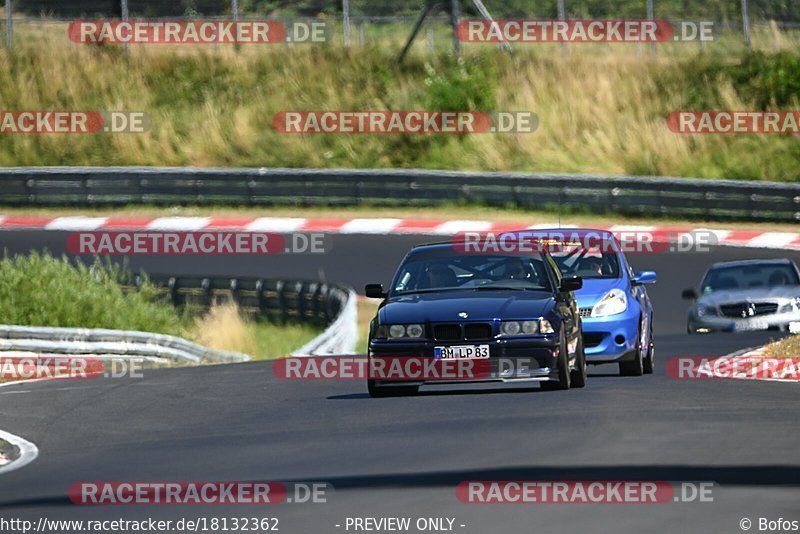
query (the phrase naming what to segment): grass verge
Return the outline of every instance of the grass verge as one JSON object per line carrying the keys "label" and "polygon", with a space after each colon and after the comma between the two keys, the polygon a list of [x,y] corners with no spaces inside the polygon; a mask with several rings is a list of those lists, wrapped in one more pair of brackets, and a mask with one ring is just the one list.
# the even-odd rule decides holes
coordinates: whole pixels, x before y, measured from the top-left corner
{"label": "grass verge", "polygon": [[800,358],[800,335],[792,335],[788,337],[767,346],[764,356],[768,358],[791,358],[796,359]]}
{"label": "grass verge", "polygon": [[276,358],[287,355],[314,338],[321,332],[320,328],[302,324],[292,324],[278,325],[260,321],[256,321],[243,317],[235,305],[231,303],[212,308],[207,314],[196,319],[191,336],[194,340],[202,345],[215,349],[238,352],[251,355],[256,360]]}
{"label": "grass verge", "polygon": [[213,308],[203,316],[193,317],[158,298],[156,288],[145,282],[139,292],[125,292],[121,284],[127,275],[118,267],[97,261],[89,266],[69,262],[66,258],[58,259],[43,253],[34,252],[27,256],[6,257],[0,261],[0,324],[62,327],[104,328],[164,333],[183,337],[212,348],[249,354],[256,359],[265,359],[283,356],[306,343],[321,332],[321,328],[298,324],[278,325],[245,318],[234,305],[224,305]]}
{"label": "grass verge", "polygon": [[[411,168],[605,173],[800,181],[800,145],[789,135],[677,135],[668,130],[665,119],[670,112],[683,109],[796,109],[800,105],[797,45],[792,42],[786,51],[745,53],[722,46],[706,52],[690,45],[663,52],[652,62],[637,47],[573,46],[565,58],[558,47],[519,47],[512,56],[490,47],[467,47],[461,60],[448,53],[411,55],[403,65],[396,64],[397,45],[384,44],[348,50],[332,45],[308,47],[242,47],[238,53],[230,47],[134,48],[127,55],[121,47],[69,46],[64,25],[52,24],[52,31],[18,39],[18,47],[0,52],[0,101],[7,110],[53,109],[146,111],[153,127],[143,134],[51,135],[9,135],[0,146],[0,165],[130,165]],[[282,110],[529,110],[538,113],[539,127],[535,134],[423,135],[284,135],[273,128],[273,117]]]}

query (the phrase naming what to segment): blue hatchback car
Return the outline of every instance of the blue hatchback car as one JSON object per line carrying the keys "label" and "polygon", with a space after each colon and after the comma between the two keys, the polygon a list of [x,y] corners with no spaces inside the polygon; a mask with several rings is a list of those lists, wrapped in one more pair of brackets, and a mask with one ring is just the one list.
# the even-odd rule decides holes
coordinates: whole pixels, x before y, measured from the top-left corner
{"label": "blue hatchback car", "polygon": [[[590,233],[598,235],[605,246],[592,248],[581,245],[560,247],[558,251],[550,251],[564,276],[580,276],[583,281],[583,288],[575,292],[582,319],[584,344],[587,364],[618,363],[621,376],[636,376],[652,373],[654,367],[653,308],[644,285],[656,282],[656,272],[650,271],[634,273],[619,242],[611,232],[602,230],[574,229],[583,235]],[[568,229],[559,229],[558,232],[569,233]]]}

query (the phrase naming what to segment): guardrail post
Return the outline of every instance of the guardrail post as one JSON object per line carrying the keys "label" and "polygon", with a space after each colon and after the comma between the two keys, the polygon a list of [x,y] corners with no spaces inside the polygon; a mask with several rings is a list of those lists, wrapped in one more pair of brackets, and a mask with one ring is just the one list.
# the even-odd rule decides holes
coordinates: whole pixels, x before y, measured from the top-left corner
{"label": "guardrail post", "polygon": [[297,309],[299,318],[304,319],[307,308],[306,303],[307,286],[305,283],[299,282],[296,284],[297,294]]}
{"label": "guardrail post", "polygon": [[741,0],[742,17],[743,25],[743,29],[745,40],[745,45],[748,50],[751,48],[750,21],[749,18],[749,5],[748,0]]}
{"label": "guardrail post", "polygon": [[285,284],[283,280],[279,280],[276,284],[276,291],[279,307],[280,321],[283,323],[287,322],[288,315],[285,291]]}
{"label": "guardrail post", "polygon": [[[654,0],[647,0],[647,20],[655,20],[654,7]],[[656,43],[650,43],[650,52],[651,58],[655,59],[656,55]]]}
{"label": "guardrail post", "polygon": [[[121,16],[122,22],[128,22],[129,17],[129,13],[128,0],[121,0]],[[126,41],[124,44],[124,49],[127,53],[128,49],[128,44]]]}
{"label": "guardrail post", "polygon": [[255,288],[257,296],[259,313],[260,313],[261,317],[269,317],[266,302],[264,295],[264,282],[261,278],[255,282]]}
{"label": "guardrail post", "polygon": [[178,300],[178,281],[176,277],[170,277],[168,283],[168,287],[172,304],[176,307],[179,305]]}
{"label": "guardrail post", "polygon": [[[557,4],[558,20],[562,21],[566,20],[565,0],[558,0]],[[561,42],[561,50],[562,56],[566,56],[568,52],[568,46],[567,42]]]}
{"label": "guardrail post", "polygon": [[229,290],[231,295],[231,299],[234,304],[238,307],[240,306],[240,299],[239,286],[238,279],[232,278],[229,284]]}
{"label": "guardrail post", "polygon": [[343,0],[342,4],[343,14],[343,43],[345,48],[349,48],[351,43],[351,24],[350,15],[349,0]]}
{"label": "guardrail post", "polygon": [[313,290],[311,302],[312,307],[311,311],[314,321],[319,321],[320,317],[320,300],[321,290],[322,284],[315,282],[309,285],[309,291]]}
{"label": "guardrail post", "polygon": [[213,304],[212,300],[212,296],[211,283],[209,278],[203,278],[201,282],[201,288],[203,291],[203,299],[204,297],[203,306],[206,308],[211,308]]}
{"label": "guardrail post", "polygon": [[6,47],[11,50],[13,42],[13,22],[12,17],[13,9],[12,0],[5,0],[6,27]]}

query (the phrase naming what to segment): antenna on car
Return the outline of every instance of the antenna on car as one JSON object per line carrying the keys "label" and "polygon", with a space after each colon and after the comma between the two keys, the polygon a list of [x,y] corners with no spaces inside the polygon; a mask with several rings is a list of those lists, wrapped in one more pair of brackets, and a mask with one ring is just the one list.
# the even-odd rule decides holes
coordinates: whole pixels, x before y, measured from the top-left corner
{"label": "antenna on car", "polygon": [[[456,56],[460,56],[460,42],[458,34],[458,28],[460,20],[460,0],[426,0],[425,6],[423,7],[411,33],[398,59],[401,64],[406,55],[426,18],[432,11],[438,7],[443,7],[443,4],[449,4],[447,10],[450,16],[450,21],[453,31],[453,42],[454,52]],[[471,0],[474,6],[484,19],[496,25],[494,19],[481,0]],[[511,51],[511,47],[509,43],[505,41],[500,41],[499,46],[507,51]],[[498,34],[502,33],[497,31]]]}

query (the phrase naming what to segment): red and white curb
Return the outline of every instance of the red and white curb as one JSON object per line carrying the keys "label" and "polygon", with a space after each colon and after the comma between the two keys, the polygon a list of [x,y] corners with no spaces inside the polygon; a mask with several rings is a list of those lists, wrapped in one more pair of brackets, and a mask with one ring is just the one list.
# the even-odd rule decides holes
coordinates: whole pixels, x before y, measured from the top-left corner
{"label": "red and white curb", "polygon": [[[783,370],[785,377],[770,377],[758,376],[757,368],[753,368],[750,372],[742,373],[719,373],[712,371],[714,375],[719,378],[746,380],[753,380],[775,382],[800,383],[800,369],[795,369],[797,360],[786,359],[789,364],[788,368],[785,366]],[[774,342],[758,348],[746,349],[718,358],[714,363],[720,364],[724,367],[734,367],[726,364],[732,364],[736,359],[750,360],[759,362],[778,361],[765,356],[767,349],[778,342]]]}
{"label": "red and white curb", "polygon": [[7,473],[25,466],[35,460],[38,456],[39,452],[36,445],[20,437],[1,430],[0,431],[0,438],[14,447],[18,452],[12,459],[0,454],[0,475]]}
{"label": "red and white curb", "polygon": [[[19,216],[0,216],[0,230],[102,231],[106,230],[194,232],[212,230],[259,232],[320,232],[337,234],[412,235],[452,236],[460,232],[499,232],[519,230],[533,230],[551,228],[568,228],[580,226],[554,222],[530,225],[525,223],[502,223],[478,220],[411,219],[391,218],[321,218],[275,217],[242,218],[226,217],[165,217],[151,218],[118,216],[108,217],[75,216],[53,217]],[[680,233],[711,232],[716,235],[718,244],[728,246],[800,250],[800,232],[786,232],[712,229],[698,227],[680,226],[591,225],[596,229],[616,232],[652,232],[655,238],[673,236]]]}

